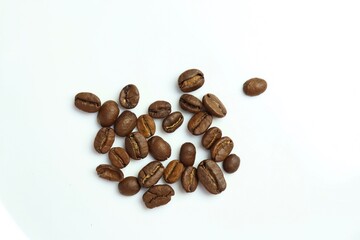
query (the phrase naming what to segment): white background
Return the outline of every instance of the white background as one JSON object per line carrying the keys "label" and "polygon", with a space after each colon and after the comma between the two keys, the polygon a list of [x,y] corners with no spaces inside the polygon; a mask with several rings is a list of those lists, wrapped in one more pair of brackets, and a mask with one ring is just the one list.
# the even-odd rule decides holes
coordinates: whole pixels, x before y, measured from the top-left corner
{"label": "white background", "polygon": [[[321,1],[317,0],[287,1],[283,0],[205,1],[178,1],[62,0],[0,0],[0,91],[1,113],[0,136],[0,239],[114,239],[118,238],[143,239],[360,239],[360,129],[359,125],[360,79],[360,18],[358,1],[344,0]],[[86,114],[76,109],[73,104],[74,95],[81,91],[90,91],[98,95],[103,102],[109,99],[116,100],[122,87],[129,83],[137,84],[141,95],[140,103],[133,111],[138,115],[145,113],[149,104],[162,98],[171,102],[174,110],[179,109],[178,100],[181,94],[177,87],[177,76],[188,68],[199,68],[205,73],[205,85],[193,94],[201,98],[207,91],[216,94],[226,105],[229,114],[224,118],[214,120],[213,125],[218,126],[236,142],[234,150],[241,158],[240,170],[233,175],[226,174],[227,189],[219,195],[209,195],[201,185],[195,193],[185,194],[179,183],[173,184],[176,194],[168,205],[152,210],[146,209],[141,199],[144,190],[132,197],[120,196],[116,184],[97,178],[95,170],[97,165],[108,162],[107,156],[97,154],[92,147],[94,137],[99,128],[95,114]],[[186,141],[192,141],[198,148],[196,164],[209,155],[200,146],[200,137],[192,137],[185,128],[190,115],[185,113],[185,124],[173,134],[166,134],[160,130],[161,121],[157,121],[158,131],[173,147],[171,159],[177,159],[180,145]],[[248,79],[255,76],[267,79],[268,91],[257,97],[247,97],[242,92],[242,84]],[[135,175],[152,157],[139,161],[133,161],[124,171],[125,175]],[[122,146],[123,140],[118,138],[114,144]]]}

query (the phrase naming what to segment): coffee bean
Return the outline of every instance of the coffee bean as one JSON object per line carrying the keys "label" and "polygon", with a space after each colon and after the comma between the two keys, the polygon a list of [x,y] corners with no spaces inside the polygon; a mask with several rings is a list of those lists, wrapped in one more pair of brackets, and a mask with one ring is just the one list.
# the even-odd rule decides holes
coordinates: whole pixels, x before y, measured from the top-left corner
{"label": "coffee bean", "polygon": [[130,158],[128,154],[124,148],[118,147],[113,147],[115,148],[111,148],[108,154],[108,156],[112,165],[120,169],[125,167],[129,164],[130,160]]}
{"label": "coffee bean", "polygon": [[151,187],[145,192],[143,196],[143,200],[147,208],[153,209],[152,208],[161,206],[167,204],[171,199],[171,195],[172,197],[175,193],[171,186],[170,186],[166,184],[161,184],[163,185],[156,185]]}
{"label": "coffee bean", "polygon": [[111,165],[104,164],[100,164],[96,169],[96,171],[99,177],[106,179],[110,181],[115,181],[119,182],[123,180],[124,176],[122,171],[119,169]]}
{"label": "coffee bean", "polygon": [[203,147],[207,149],[210,149],[214,142],[221,138],[222,136],[222,131],[217,127],[211,127],[205,132],[202,138],[202,142],[201,142]]}
{"label": "coffee bean", "polygon": [[146,140],[144,136],[141,134],[137,132],[134,132],[130,134],[125,138],[125,148],[129,156],[133,159],[138,160],[144,158],[148,155],[148,145]]}
{"label": "coffee bean", "polygon": [[86,112],[91,113],[97,112],[100,108],[101,106],[101,102],[99,98],[94,94],[89,92],[80,92],[82,93],[78,93],[75,97],[75,106],[79,109]]}
{"label": "coffee bean", "polygon": [[180,98],[179,100],[179,104],[182,109],[189,112],[194,113],[196,113],[200,111],[205,111],[202,101],[196,97],[190,94],[183,94]]}
{"label": "coffee bean", "polygon": [[233,142],[230,138],[225,136],[217,140],[212,146],[210,150],[211,156],[212,159],[217,162],[223,161],[231,152],[234,146]]}
{"label": "coffee bean", "polygon": [[195,167],[191,166],[187,167],[186,167],[182,175],[181,181],[182,183],[183,189],[187,192],[194,192],[196,189],[198,185],[197,171]]}
{"label": "coffee bean", "polygon": [[102,153],[107,153],[110,149],[115,139],[115,133],[113,129],[112,128],[104,127],[100,129],[97,134],[94,141],[94,147],[97,152]]}
{"label": "coffee bean", "polygon": [[157,160],[163,161],[167,159],[171,156],[171,148],[169,144],[162,138],[158,136],[154,136],[148,140],[149,151],[152,156]]}
{"label": "coffee bean", "polygon": [[178,112],[173,112],[164,119],[162,123],[163,130],[168,133],[172,133],[173,132],[182,125],[183,121],[184,121],[184,117],[183,117],[182,113],[177,111]]}
{"label": "coffee bean", "polygon": [[203,99],[202,100],[204,106],[207,112],[216,117],[220,117],[218,118],[224,117],[227,113],[227,111],[223,103],[213,94],[207,93],[209,94],[204,95]]}
{"label": "coffee bean", "polygon": [[186,92],[190,92],[195,90],[201,87],[204,83],[204,75],[200,70],[196,69],[189,69],[181,74],[178,79],[178,84],[181,91]]}
{"label": "coffee bean", "polygon": [[263,79],[257,78],[253,78],[248,80],[243,84],[243,90],[246,95],[251,96],[256,96],[262,94],[267,88],[267,82]]}
{"label": "coffee bean", "polygon": [[136,107],[139,101],[140,96],[139,93],[138,89],[135,85],[131,84],[127,85],[121,90],[119,97],[119,101],[121,106],[127,109],[131,109]]}
{"label": "coffee bean", "polygon": [[169,162],[163,173],[164,179],[167,183],[174,183],[178,180],[179,180],[184,170],[184,165],[178,160],[173,160]]}
{"label": "coffee bean", "polygon": [[171,105],[169,102],[160,100],[158,101],[156,101],[151,104],[148,109],[148,113],[151,117],[156,118],[164,118],[168,116],[171,112]]}
{"label": "coffee bean", "polygon": [[116,134],[122,137],[124,137],[130,134],[136,126],[137,120],[137,118],[135,114],[134,113],[127,110],[126,110],[122,112],[117,119],[114,125],[114,129]]}
{"label": "coffee bean", "polygon": [[119,181],[118,188],[120,193],[126,196],[130,196],[134,195],[140,191],[141,187],[139,183],[138,182],[137,178],[133,176],[131,176],[124,178],[120,183]]}
{"label": "coffee bean", "polygon": [[223,162],[223,168],[225,172],[229,173],[233,173],[237,171],[240,165],[240,158],[235,154],[230,154],[228,157],[227,156]]}
{"label": "coffee bean", "polygon": [[118,105],[115,101],[109,100],[110,101],[106,101],[100,108],[98,114],[97,119],[99,123],[102,127],[108,127],[114,124],[118,116],[120,111],[118,107]]}
{"label": "coffee bean", "polygon": [[194,145],[195,144],[189,143],[191,142],[187,142],[183,144],[182,145],[180,149],[180,158],[179,158],[182,163],[187,167],[187,166],[191,166],[194,164],[195,160],[196,153],[196,149]]}
{"label": "coffee bean", "polygon": [[158,182],[162,176],[164,171],[164,166],[158,161],[153,161],[149,163],[141,169],[138,175],[138,179],[140,186],[145,187],[147,188],[152,186]]}
{"label": "coffee bean", "polygon": [[137,128],[140,133],[146,138],[153,136],[156,130],[156,126],[154,120],[150,115],[146,114],[139,116],[137,120]]}
{"label": "coffee bean", "polygon": [[202,111],[193,115],[191,119],[189,120],[188,125],[188,130],[194,135],[200,135],[202,134],[208,129],[212,122],[212,116],[205,112],[202,112]]}
{"label": "coffee bean", "polygon": [[226,187],[226,182],[224,177],[222,171],[215,161],[211,160],[203,160],[199,165],[197,169],[197,175],[199,180],[202,184],[210,193],[215,194],[221,193]]}

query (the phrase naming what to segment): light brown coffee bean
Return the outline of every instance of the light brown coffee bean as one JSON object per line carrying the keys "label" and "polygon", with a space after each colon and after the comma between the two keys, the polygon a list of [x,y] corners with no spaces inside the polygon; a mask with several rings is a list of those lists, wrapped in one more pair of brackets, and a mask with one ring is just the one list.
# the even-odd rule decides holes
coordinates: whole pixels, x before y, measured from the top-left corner
{"label": "light brown coffee bean", "polygon": [[167,183],[175,183],[181,177],[182,173],[184,170],[184,165],[178,160],[173,160],[169,162],[163,173],[164,179]]}
{"label": "light brown coffee bean", "polygon": [[190,92],[195,90],[201,87],[204,83],[204,75],[200,70],[196,69],[189,69],[181,74],[178,79],[178,84],[181,91],[186,92]]}
{"label": "light brown coffee bean", "polygon": [[210,150],[211,156],[211,157],[214,161],[219,162],[223,161],[231,152],[234,146],[233,142],[229,137],[225,136],[217,140],[212,146]]}
{"label": "light brown coffee bean", "polygon": [[199,112],[195,114],[194,114],[188,123],[188,130],[194,135],[200,135],[202,134],[208,129],[212,122],[212,116],[205,112]]}
{"label": "light brown coffee bean", "polygon": [[128,84],[122,89],[119,95],[119,101],[121,106],[127,109],[131,109],[136,107],[139,101],[140,95],[138,89],[135,85],[131,84]]}
{"label": "light brown coffee bean", "polygon": [[115,133],[119,136],[124,137],[130,134],[136,126],[137,120],[137,118],[135,114],[134,113],[127,110],[125,110],[120,114],[115,123],[114,126]]}
{"label": "light brown coffee bean", "polygon": [[87,92],[80,92],[82,93],[78,93],[75,97],[75,106],[79,109],[86,112],[91,113],[97,112],[100,108],[101,106],[101,102],[100,100],[95,94]]}
{"label": "light brown coffee bean", "polygon": [[227,112],[227,111],[224,105],[220,100],[218,100],[220,99],[213,94],[209,93],[205,95],[204,96],[202,100],[204,106],[207,112],[216,117],[222,118],[222,117],[226,116]]}
{"label": "light brown coffee bean", "polygon": [[115,181],[119,182],[123,180],[124,176],[121,170],[111,165],[105,164],[100,164],[96,169],[96,171],[99,177],[106,179],[110,181]]}
{"label": "light brown coffee bean", "polygon": [[191,142],[187,142],[183,144],[182,145],[180,149],[180,158],[179,156],[180,162],[182,162],[187,168],[187,166],[191,166],[194,164],[196,155],[196,149],[194,145],[195,144],[189,143]]}
{"label": "light brown coffee bean", "polygon": [[168,143],[162,138],[158,136],[154,136],[148,140],[149,152],[156,160],[163,161],[167,159],[171,156],[171,147],[169,143]]}
{"label": "light brown coffee bean", "polygon": [[161,206],[167,204],[171,199],[171,195],[172,197],[175,193],[171,186],[170,186],[166,184],[162,184],[160,185],[156,185],[151,187],[145,192],[143,196],[143,200],[147,208],[153,209],[152,208]]}
{"label": "light brown coffee bean", "polygon": [[108,156],[112,165],[120,169],[125,167],[129,164],[130,160],[130,158],[128,154],[124,148],[118,147],[113,147],[115,148],[111,148],[108,154]]}
{"label": "light brown coffee bean", "polygon": [[203,160],[199,165],[197,169],[197,175],[199,180],[202,184],[209,192],[213,194],[217,194],[220,193],[226,189],[226,182],[224,177],[222,171],[215,161],[211,160]]}
{"label": "light brown coffee bean", "polygon": [[214,142],[215,142],[222,137],[222,130],[217,127],[212,127],[208,129],[204,134],[201,142],[203,147],[207,149],[210,149]]}
{"label": "light brown coffee bean", "polygon": [[146,138],[153,136],[156,130],[156,126],[154,120],[150,115],[146,114],[139,116],[137,120],[137,128],[140,133]]}
{"label": "light brown coffee bean", "polygon": [[144,158],[148,155],[148,145],[146,140],[144,136],[138,132],[134,132],[130,134],[125,138],[125,147],[126,151],[131,158],[137,160]]}
{"label": "light brown coffee bean", "polygon": [[243,85],[243,90],[246,95],[251,96],[256,96],[262,94],[267,88],[267,83],[264,79],[258,78],[254,78],[247,80]]}
{"label": "light brown coffee bean", "polygon": [[172,133],[173,132],[181,126],[184,120],[184,118],[181,112],[177,111],[178,112],[174,112],[169,115],[163,120],[162,125],[163,130],[168,133]]}
{"label": "light brown coffee bean", "polygon": [[103,154],[108,152],[112,146],[113,142],[114,144],[115,137],[115,133],[113,129],[112,128],[104,127],[100,129],[97,134],[94,141],[94,147],[96,151]]}
{"label": "light brown coffee bean", "polygon": [[164,166],[158,161],[153,161],[149,163],[141,169],[138,175],[138,180],[140,185],[147,188],[152,186],[158,182],[161,178],[163,174],[164,170]]}
{"label": "light brown coffee bean", "polygon": [[130,176],[125,178],[118,184],[118,186],[119,192],[124,195],[126,196],[130,196],[134,195],[140,191],[141,187],[136,177]]}
{"label": "light brown coffee bean", "polygon": [[108,101],[107,101],[100,107],[97,118],[99,124],[103,127],[109,127],[114,124],[118,116],[120,111],[118,107],[118,104],[114,101],[110,100]]}
{"label": "light brown coffee bean", "polygon": [[190,167],[186,167],[182,175],[181,181],[182,183],[183,189],[187,192],[194,192],[196,189],[198,185],[198,181],[196,168],[192,166],[188,166]]}

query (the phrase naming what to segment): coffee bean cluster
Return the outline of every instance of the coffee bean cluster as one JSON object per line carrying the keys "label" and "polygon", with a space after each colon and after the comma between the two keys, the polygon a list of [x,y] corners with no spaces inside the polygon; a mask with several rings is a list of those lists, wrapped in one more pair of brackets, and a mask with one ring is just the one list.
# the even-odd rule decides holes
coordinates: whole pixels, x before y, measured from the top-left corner
{"label": "coffee bean cluster", "polygon": [[[216,95],[209,93],[203,96],[202,100],[189,93],[203,86],[205,81],[203,73],[197,69],[191,69],[182,73],[178,79],[178,86],[183,93],[178,101],[181,109],[194,114],[187,124],[188,130],[194,135],[202,135],[201,145],[210,152],[211,159],[206,159],[200,162],[197,167],[194,166],[196,155],[196,147],[190,142],[181,144],[179,160],[172,160],[165,167],[162,162],[168,159],[171,155],[171,145],[159,136],[155,136],[156,126],[154,119],[162,119],[162,127],[165,132],[171,133],[177,130],[184,122],[183,114],[178,111],[172,112],[170,103],[162,100],[156,101],[150,104],[147,113],[137,117],[130,109],[135,108],[139,102],[140,96],[137,86],[130,84],[126,86],[120,91],[118,102],[112,100],[107,101],[102,104],[100,100],[95,94],[87,92],[78,93],[75,97],[75,106],[80,110],[91,113],[97,112],[97,119],[102,128],[97,133],[94,142],[94,147],[97,152],[103,154],[108,154],[110,164],[101,164],[96,169],[98,176],[107,180],[118,182],[118,188],[120,193],[126,196],[136,195],[143,188],[149,188],[142,197],[146,207],[153,208],[167,204],[175,193],[170,184],[180,181],[184,190],[188,192],[195,192],[199,181],[209,193],[218,194],[226,189],[226,183],[223,172],[217,163],[222,162],[223,170],[228,173],[235,173],[240,165],[240,158],[232,152],[234,144],[230,137],[222,135],[221,129],[211,125],[214,117],[221,118],[226,116],[228,110]],[[147,164],[139,171],[138,176],[125,176],[121,170],[129,164],[131,159],[138,160],[145,158],[150,154],[155,160]],[[252,96],[258,95],[265,91],[267,83],[263,80],[258,78],[248,80],[243,87],[245,94]],[[124,138],[124,147],[112,147],[116,136]],[[167,184],[157,184],[162,177]],[[120,112],[118,103],[126,110]]]}

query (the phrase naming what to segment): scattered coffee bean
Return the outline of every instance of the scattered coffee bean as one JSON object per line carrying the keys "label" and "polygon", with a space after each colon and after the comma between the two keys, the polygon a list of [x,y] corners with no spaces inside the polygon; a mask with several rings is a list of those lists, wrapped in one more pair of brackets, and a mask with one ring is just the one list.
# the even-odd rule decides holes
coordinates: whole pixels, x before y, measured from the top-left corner
{"label": "scattered coffee bean", "polygon": [[212,116],[205,112],[202,112],[202,111],[193,115],[191,119],[189,120],[188,125],[188,130],[194,135],[200,135],[202,134],[208,129],[212,122]]}
{"label": "scattered coffee bean", "polygon": [[156,160],[163,161],[167,159],[171,156],[171,148],[169,144],[162,138],[158,136],[154,136],[148,140],[149,152]]}
{"label": "scattered coffee bean", "polygon": [[119,182],[123,180],[124,176],[122,171],[119,169],[111,165],[104,164],[100,164],[96,169],[96,171],[99,177],[106,179],[110,181],[115,181]]}
{"label": "scattered coffee bean", "polygon": [[144,158],[148,155],[148,145],[146,140],[144,136],[138,132],[134,132],[130,134],[125,138],[125,147],[126,151],[131,158],[137,160]]}
{"label": "scattered coffee bean", "polygon": [[183,189],[187,192],[194,192],[196,189],[198,185],[197,171],[195,167],[191,166],[187,167],[186,167],[182,175],[181,181],[182,183]]}
{"label": "scattered coffee bean", "polygon": [[127,110],[125,110],[120,114],[115,123],[114,126],[115,133],[119,136],[124,137],[130,134],[136,126],[137,120],[137,118],[135,114],[134,113]]}
{"label": "scattered coffee bean", "polygon": [[171,105],[169,102],[160,100],[158,101],[156,101],[151,104],[148,109],[148,113],[151,117],[156,118],[164,118],[168,116],[171,112]]}
{"label": "scattered coffee bean", "polygon": [[257,78],[253,78],[248,80],[243,84],[243,90],[246,95],[251,96],[256,96],[262,94],[267,88],[267,82],[263,79]]}
{"label": "scattered coffee bean", "polygon": [[182,109],[189,112],[194,113],[195,113],[206,110],[204,109],[202,101],[196,97],[190,94],[184,94],[180,97],[179,102],[179,104]]}
{"label": "scattered coffee bean", "polygon": [[113,129],[112,128],[104,127],[100,129],[97,134],[94,141],[94,147],[97,152],[102,153],[107,153],[110,149],[115,139],[115,133]]}
{"label": "scattered coffee bean", "polygon": [[214,161],[219,162],[223,161],[231,152],[234,146],[233,142],[230,138],[225,136],[217,140],[212,146],[210,150],[211,156],[211,157]]}
{"label": "scattered coffee bean", "polygon": [[220,117],[218,118],[224,117],[227,113],[227,111],[223,103],[213,94],[207,93],[209,94],[204,95],[203,99],[202,100],[204,106],[207,112],[216,117]]}
{"label": "scattered coffee bean", "polygon": [[140,95],[138,89],[135,85],[131,84],[127,85],[121,90],[119,97],[119,101],[121,106],[127,109],[131,109],[136,107],[139,101]]}
{"label": "scattered coffee bean", "polygon": [[199,165],[197,169],[197,175],[199,180],[202,184],[210,193],[215,194],[221,193],[221,192],[225,190],[226,186],[226,182],[224,177],[222,171],[216,162],[212,160],[203,160]]}
{"label": "scattered coffee bean", "polygon": [[118,188],[120,193],[126,196],[130,196],[134,195],[140,191],[141,187],[139,183],[138,182],[137,178],[133,176],[131,176],[124,178],[120,183],[119,181]]}
{"label": "scattered coffee bean", "polygon": [[186,92],[190,92],[195,90],[201,87],[204,83],[204,75],[200,70],[196,69],[189,69],[181,74],[178,79],[178,84],[181,91]]}
{"label": "scattered coffee bean", "polygon": [[158,182],[161,178],[163,174],[164,170],[164,166],[158,161],[153,161],[149,163],[141,169],[138,175],[138,179],[140,186],[145,187],[147,188],[152,186]]}
{"label": "scattered coffee bean", "polygon": [[223,162],[223,168],[225,172],[229,173],[233,173],[237,171],[240,165],[240,158],[235,154],[230,154],[228,157],[227,156]]}
{"label": "scattered coffee bean", "polygon": [[171,195],[172,197],[175,193],[171,186],[170,186],[166,184],[161,184],[163,185],[156,185],[151,187],[145,192],[143,196],[143,200],[147,208],[153,209],[152,208],[161,206],[167,204],[171,199]]}
{"label": "scattered coffee bean", "polygon": [[128,154],[124,148],[120,147],[113,147],[115,148],[111,148],[108,154],[108,156],[112,165],[120,169],[125,167],[129,164],[130,160],[130,158]]}
{"label": "scattered coffee bean", "polygon": [[156,130],[156,126],[154,120],[150,115],[146,114],[139,116],[137,120],[137,128],[140,133],[146,138],[153,136]]}
{"label": "scattered coffee bean", "polygon": [[202,138],[202,140],[201,142],[203,147],[207,149],[210,149],[214,142],[221,138],[222,136],[222,130],[217,127],[211,127],[205,132]]}
{"label": "scattered coffee bean", "polygon": [[115,101],[109,100],[110,101],[106,101],[100,108],[98,114],[97,119],[99,123],[102,127],[109,127],[114,124],[118,116],[120,111],[118,107],[118,105]]}
{"label": "scattered coffee bean", "polygon": [[164,131],[168,133],[172,133],[173,132],[181,126],[184,120],[182,113],[177,111],[178,112],[173,112],[164,119],[162,125]]}
{"label": "scattered coffee bean", "polygon": [[78,93],[75,97],[75,106],[79,109],[86,112],[91,113],[97,112],[100,108],[101,106],[101,102],[100,100],[95,94],[87,92],[80,92],[82,93]]}
{"label": "scattered coffee bean", "polygon": [[195,144],[189,143],[191,142],[187,142],[183,144],[182,145],[180,149],[180,156],[179,158],[182,163],[187,167],[187,166],[191,166],[194,164],[196,155],[196,149],[194,145]]}
{"label": "scattered coffee bean", "polygon": [[169,162],[163,173],[164,179],[167,183],[174,183],[178,180],[180,179],[184,170],[184,165],[178,160],[173,160]]}

